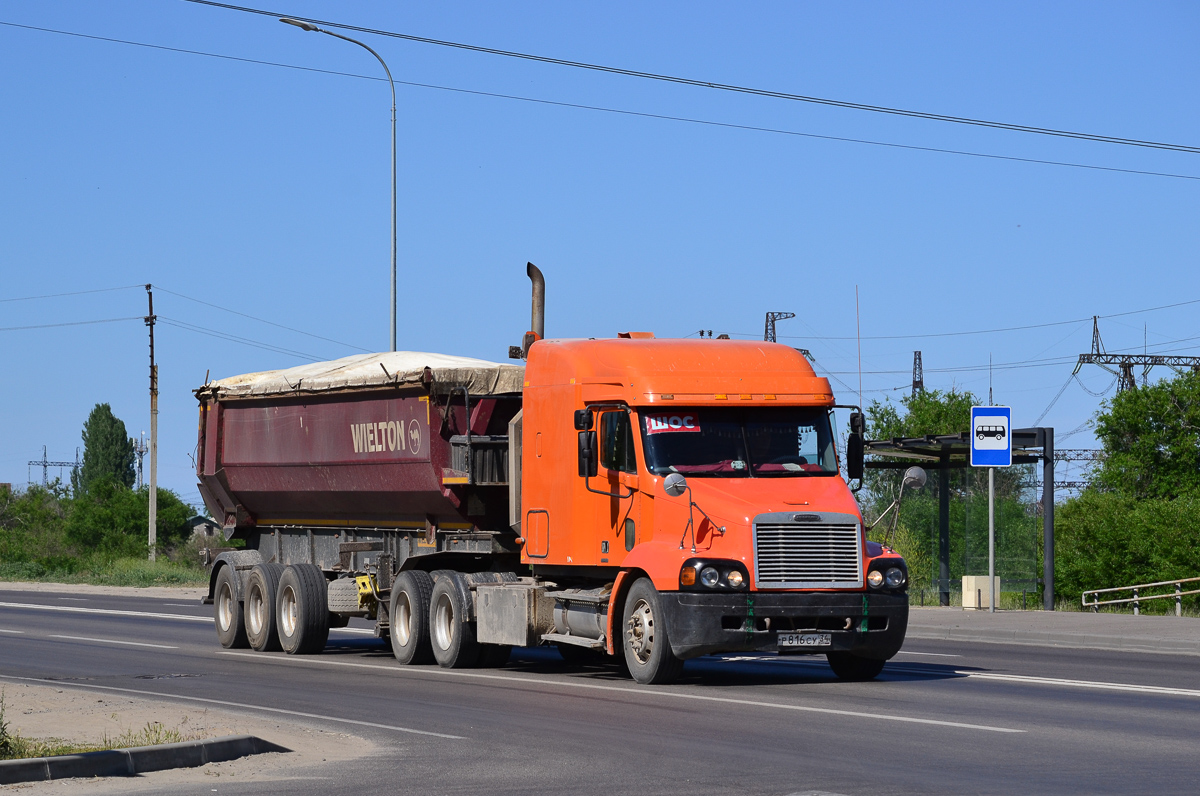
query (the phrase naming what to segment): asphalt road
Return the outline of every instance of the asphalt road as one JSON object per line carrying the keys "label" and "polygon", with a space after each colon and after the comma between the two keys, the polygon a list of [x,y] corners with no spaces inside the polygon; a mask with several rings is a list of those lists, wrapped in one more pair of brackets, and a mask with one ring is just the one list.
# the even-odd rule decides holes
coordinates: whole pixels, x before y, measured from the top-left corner
{"label": "asphalt road", "polygon": [[[170,599],[0,591],[0,682],[21,678],[212,704],[348,731],[373,740],[384,751],[346,764],[296,763],[297,779],[286,784],[222,783],[220,793],[402,793],[757,794],[1192,793],[1200,776],[1200,657],[911,639],[876,682],[838,683],[822,659],[737,654],[689,661],[681,684],[642,688],[608,667],[569,667],[551,650],[518,650],[503,669],[458,671],[400,666],[360,622],[333,634],[325,654],[305,657],[219,648],[208,607]],[[204,784],[180,792],[211,793]]]}

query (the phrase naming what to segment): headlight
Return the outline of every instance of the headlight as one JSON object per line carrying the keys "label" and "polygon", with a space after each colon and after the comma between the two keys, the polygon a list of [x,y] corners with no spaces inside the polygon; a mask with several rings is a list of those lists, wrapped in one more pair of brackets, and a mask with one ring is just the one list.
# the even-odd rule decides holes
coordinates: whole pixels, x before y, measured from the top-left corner
{"label": "headlight", "polygon": [[903,585],[905,581],[905,574],[903,570],[897,567],[891,567],[886,572],[884,577],[889,588],[897,588]]}
{"label": "headlight", "polygon": [[873,570],[868,573],[867,580],[869,585],[873,588],[878,588],[884,583],[884,574],[878,570]]}
{"label": "headlight", "polygon": [[716,568],[709,566],[703,568],[700,573],[700,581],[705,587],[712,588],[717,586],[720,580],[720,574]]}
{"label": "headlight", "polygon": [[733,588],[740,588],[743,582],[743,577],[740,571],[736,570],[731,570],[726,575],[726,582]]}

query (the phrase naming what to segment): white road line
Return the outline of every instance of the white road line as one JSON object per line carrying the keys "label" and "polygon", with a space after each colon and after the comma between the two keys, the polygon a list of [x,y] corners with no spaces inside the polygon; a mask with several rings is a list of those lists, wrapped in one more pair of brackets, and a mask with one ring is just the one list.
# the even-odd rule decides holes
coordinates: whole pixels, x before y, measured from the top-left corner
{"label": "white road line", "polygon": [[77,613],[83,613],[118,616],[126,616],[203,622],[212,624],[212,617],[200,617],[196,616],[108,609],[102,609],[68,606],[52,606],[48,605],[4,602],[0,602],[0,607],[44,610]]}
{"label": "white road line", "polygon": [[318,720],[370,727],[406,733],[456,740],[466,740],[467,737],[397,726],[309,713],[251,704],[158,692],[72,682],[68,683],[61,681],[5,675],[0,675],[0,679],[6,679],[48,685],[91,689],[141,695],[153,698],[172,699],[288,715]]}
{"label": "white road line", "polygon": [[932,719],[816,707],[782,703],[750,700],[645,688],[631,688],[575,681],[499,675],[444,669],[423,668],[410,670],[400,666],[388,666],[316,659],[298,660],[275,655],[221,651],[225,655],[253,658],[260,662],[271,662],[284,665],[323,665],[378,670],[398,675],[435,675],[483,680],[503,681],[516,685],[541,685],[623,693],[645,700],[649,697],[658,697],[813,713],[868,719],[874,721],[887,721],[920,724],[1005,733],[1025,733],[1025,730]]}
{"label": "white road line", "polygon": [[69,640],[92,642],[132,646],[165,649],[179,649],[179,647],[167,645],[106,639],[87,637],[82,637],[51,634],[46,637]]}
{"label": "white road line", "polygon": [[24,634],[26,631],[12,630],[4,629],[0,629],[0,633],[19,634]]}
{"label": "white road line", "polygon": [[56,599],[64,601],[88,601],[88,598],[61,597],[57,597]]}
{"label": "white road line", "polygon": [[937,657],[960,658],[964,656],[957,654],[931,653],[902,650],[896,654],[903,655],[911,655]]}
{"label": "white road line", "polygon": [[197,607],[196,604],[183,604],[165,603],[162,605],[172,607],[184,607],[193,608]]}
{"label": "white road line", "polygon": [[1017,675],[1012,675],[982,672],[956,671],[958,675],[978,679],[1080,688],[1177,696],[1200,697],[1200,690],[1131,684],[1090,681]]}

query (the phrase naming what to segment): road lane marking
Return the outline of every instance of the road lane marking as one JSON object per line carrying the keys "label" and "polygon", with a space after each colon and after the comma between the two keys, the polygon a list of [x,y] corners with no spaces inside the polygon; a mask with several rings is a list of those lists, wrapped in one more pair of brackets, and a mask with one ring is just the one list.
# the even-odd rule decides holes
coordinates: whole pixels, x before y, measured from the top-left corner
{"label": "road lane marking", "polygon": [[107,639],[51,634],[46,637],[60,639],[113,644],[164,649],[180,649],[177,646]]}
{"label": "road lane marking", "polygon": [[175,607],[183,607],[194,608],[198,606],[195,604],[183,604],[167,603],[163,603],[164,606]]}
{"label": "road lane marking", "polygon": [[486,680],[504,681],[520,685],[544,685],[623,693],[643,698],[650,696],[804,712],[885,721],[920,724],[1004,733],[1026,733],[1026,730],[879,713],[875,713],[722,697],[645,688],[631,688],[568,680],[564,681],[539,678],[510,676],[444,669],[424,668],[420,670],[409,670],[400,666],[388,666],[316,659],[297,660],[259,653],[245,653],[223,650],[219,653],[232,656],[253,658],[261,662],[271,662],[286,665],[309,664],[380,670],[399,675],[410,674],[414,675],[425,674]]}
{"label": "road lane marking", "polygon": [[964,657],[962,655],[956,654],[932,653],[901,650],[897,655],[911,655],[937,657],[958,658]]}
{"label": "road lane marking", "polygon": [[0,602],[0,607],[44,610],[75,613],[82,613],[119,616],[127,616],[190,621],[197,621],[209,623],[213,622],[212,617],[203,617],[184,615],[111,609],[102,609],[71,606],[52,606],[48,605],[4,602]]}
{"label": "road lane marking", "polygon": [[1049,685],[1079,688],[1155,694],[1177,696],[1200,697],[1200,690],[1169,687],[1066,679],[1019,675],[1013,675],[983,672],[956,671],[955,674],[965,677],[979,679],[1032,684]]}
{"label": "road lane marking", "polygon": [[19,634],[24,634],[26,631],[12,630],[4,629],[0,629],[0,633]]}
{"label": "road lane marking", "polygon": [[56,599],[64,601],[88,601],[88,598],[61,597],[57,597]]}
{"label": "road lane marking", "polygon": [[312,719],[377,728],[412,734],[422,735],[455,740],[468,740],[463,736],[441,733],[397,726],[309,713],[266,706],[159,692],[73,682],[66,682],[41,678],[31,678],[0,674],[0,679],[4,679],[58,686],[82,688],[140,695],[155,698],[173,699],[288,715]]}

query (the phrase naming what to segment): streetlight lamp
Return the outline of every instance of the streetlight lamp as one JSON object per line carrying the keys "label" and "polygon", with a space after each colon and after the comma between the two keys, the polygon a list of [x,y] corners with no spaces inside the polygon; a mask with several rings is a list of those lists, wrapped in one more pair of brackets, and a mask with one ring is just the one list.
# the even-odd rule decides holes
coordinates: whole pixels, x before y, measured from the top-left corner
{"label": "streetlight lamp", "polygon": [[392,95],[391,120],[392,145],[391,150],[391,176],[392,188],[391,211],[391,292],[390,315],[390,351],[397,351],[397,321],[396,317],[397,301],[397,236],[396,225],[397,221],[396,200],[397,195],[396,182],[396,104],[394,83],[390,71],[381,56],[369,46],[358,40],[320,28],[312,23],[292,18],[280,18],[281,22],[297,27],[309,32],[320,32],[361,46],[377,58],[383,67],[388,78]]}

